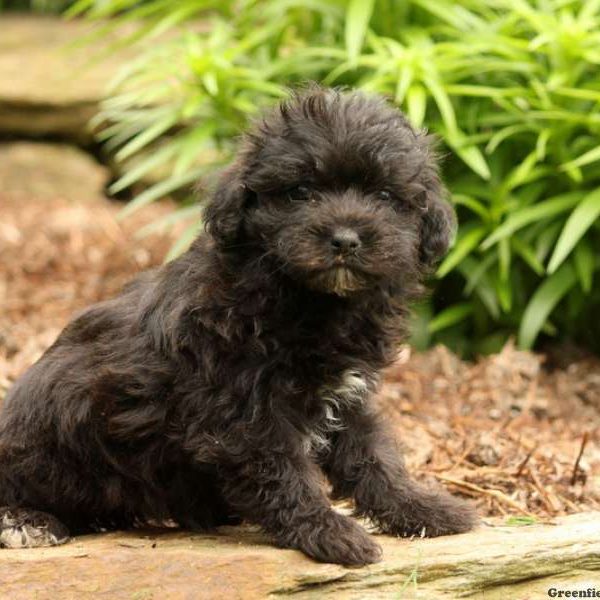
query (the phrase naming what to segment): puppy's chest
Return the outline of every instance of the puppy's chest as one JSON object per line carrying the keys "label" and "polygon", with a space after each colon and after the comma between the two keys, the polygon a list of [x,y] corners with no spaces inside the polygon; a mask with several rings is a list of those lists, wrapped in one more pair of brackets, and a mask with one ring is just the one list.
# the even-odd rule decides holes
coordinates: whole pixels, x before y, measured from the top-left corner
{"label": "puppy's chest", "polygon": [[307,453],[317,453],[324,450],[329,446],[332,434],[345,428],[348,413],[356,410],[360,410],[377,387],[378,381],[377,374],[350,368],[344,371],[338,376],[324,383],[318,388],[316,401],[318,408],[313,424],[305,440],[305,449]]}

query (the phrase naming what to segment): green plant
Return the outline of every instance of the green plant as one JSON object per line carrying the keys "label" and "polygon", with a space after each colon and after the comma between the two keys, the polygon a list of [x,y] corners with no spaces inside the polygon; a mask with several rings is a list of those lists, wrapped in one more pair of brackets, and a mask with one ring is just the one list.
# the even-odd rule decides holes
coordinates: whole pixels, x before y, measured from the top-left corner
{"label": "green plant", "polygon": [[419,569],[421,565],[423,556],[422,548],[418,548],[415,564],[411,571],[406,578],[398,590],[397,597],[400,600],[409,597],[416,597],[418,591]]}
{"label": "green plant", "polygon": [[511,516],[506,519],[505,524],[507,526],[521,527],[526,526],[534,525],[538,522],[535,517],[527,516]]}
{"label": "green plant", "polygon": [[[539,335],[570,337],[599,347],[600,327],[594,316],[600,305],[597,270],[600,266],[600,148],[597,141],[600,128],[600,0],[436,0],[242,0],[238,1],[152,0],[141,3],[130,0],[79,0],[71,11],[97,19],[112,16],[117,24],[133,21],[142,23],[134,38],[155,36],[158,42],[124,71],[103,111],[103,118],[108,124],[103,134],[119,160],[127,162],[126,174],[112,186],[114,192],[132,185],[158,166],[167,172],[162,181],[138,195],[128,207],[128,212],[182,187],[230,159],[236,136],[261,106],[272,103],[285,94],[285,87],[309,80],[355,87],[387,95],[404,110],[417,127],[425,123],[439,137],[445,177],[458,213],[460,226],[456,244],[440,266],[433,298],[417,312],[417,319],[428,316],[428,326],[418,326],[420,343],[445,342],[468,353],[495,350],[515,333],[522,348],[532,347]],[[196,230],[195,224],[175,251],[181,250]],[[159,38],[176,24],[178,33]],[[184,201],[186,217],[195,209]]]}
{"label": "green plant", "polygon": [[62,12],[71,4],[70,0],[0,0],[0,12],[5,11],[31,12],[42,13],[52,13],[57,14]]}

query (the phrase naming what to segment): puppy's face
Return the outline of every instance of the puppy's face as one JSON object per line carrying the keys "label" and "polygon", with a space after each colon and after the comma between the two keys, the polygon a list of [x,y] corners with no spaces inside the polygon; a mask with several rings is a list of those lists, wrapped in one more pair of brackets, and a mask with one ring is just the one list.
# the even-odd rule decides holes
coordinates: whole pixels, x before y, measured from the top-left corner
{"label": "puppy's face", "polygon": [[348,296],[382,285],[406,286],[418,279],[425,266],[445,251],[453,222],[451,209],[440,197],[441,188],[425,137],[416,133],[401,114],[378,99],[356,94],[343,95],[332,91],[318,90],[294,99],[267,117],[247,138],[247,144],[236,164],[224,178],[221,188],[207,212],[208,230],[232,252],[254,244],[276,269],[312,289],[329,294]]}
{"label": "puppy's face", "polygon": [[[360,158],[346,139],[330,148],[330,155],[317,158],[305,154],[297,171],[281,168],[281,160],[264,161],[263,170],[271,169],[279,174],[276,187],[271,187],[275,177],[257,180],[251,177],[249,182],[256,197],[254,210],[247,222],[246,231],[254,238],[260,238],[265,249],[281,265],[281,269],[310,288],[323,292],[344,296],[369,288],[381,281],[398,281],[412,276],[418,261],[419,224],[422,207],[415,203],[403,201],[402,188],[377,154]],[[292,143],[286,156],[296,151]],[[269,187],[262,187],[263,182],[269,182]]]}

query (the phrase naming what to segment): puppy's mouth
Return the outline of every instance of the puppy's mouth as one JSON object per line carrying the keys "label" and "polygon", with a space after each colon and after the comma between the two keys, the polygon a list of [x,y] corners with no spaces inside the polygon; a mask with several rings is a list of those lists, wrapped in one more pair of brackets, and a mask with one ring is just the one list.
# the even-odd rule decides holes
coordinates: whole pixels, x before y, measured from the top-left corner
{"label": "puppy's mouth", "polygon": [[346,297],[367,287],[368,283],[364,274],[346,263],[339,262],[329,267],[312,274],[308,280],[309,286],[314,289],[342,297]]}

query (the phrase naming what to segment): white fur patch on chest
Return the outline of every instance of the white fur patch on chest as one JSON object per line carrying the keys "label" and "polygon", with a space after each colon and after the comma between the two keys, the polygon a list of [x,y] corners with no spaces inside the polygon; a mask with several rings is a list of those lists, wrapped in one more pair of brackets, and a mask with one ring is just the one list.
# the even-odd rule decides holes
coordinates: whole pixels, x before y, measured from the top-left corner
{"label": "white fur patch on chest", "polygon": [[344,411],[363,404],[375,387],[375,379],[355,369],[347,369],[334,383],[323,385],[319,391],[319,396],[323,404],[323,415],[305,441],[306,453],[323,451],[329,444],[329,438],[331,433],[345,428],[344,417]]}
{"label": "white fur patch on chest", "polygon": [[336,385],[327,385],[322,387],[320,391],[320,397],[332,406],[338,410],[355,405],[363,403],[369,391],[370,386],[367,376],[359,371],[350,369],[344,371],[339,381]]}

